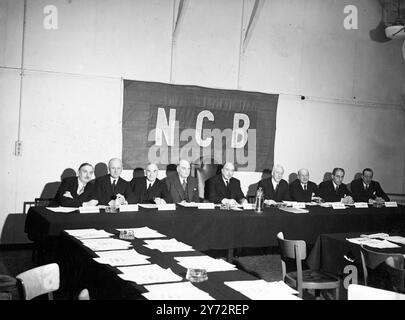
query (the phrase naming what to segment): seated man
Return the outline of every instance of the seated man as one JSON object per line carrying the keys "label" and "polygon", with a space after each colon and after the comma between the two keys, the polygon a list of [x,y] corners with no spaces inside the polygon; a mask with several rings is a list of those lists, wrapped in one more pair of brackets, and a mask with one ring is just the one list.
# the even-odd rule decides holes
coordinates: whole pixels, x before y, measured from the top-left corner
{"label": "seated man", "polygon": [[272,172],[272,176],[268,178],[261,180],[258,185],[258,189],[262,188],[264,195],[264,203],[269,205],[274,204],[277,202],[285,201],[289,201],[290,199],[288,183],[282,178],[284,173],[284,168],[280,165],[274,165]]}
{"label": "seated man", "polygon": [[290,195],[293,201],[304,202],[311,202],[313,198],[317,196],[318,190],[317,185],[313,182],[309,181],[309,170],[303,168],[298,171],[298,179],[292,182],[289,186]]}
{"label": "seated man", "polygon": [[372,203],[376,201],[379,202],[390,201],[389,197],[386,194],[382,189],[380,185],[377,181],[372,181],[373,175],[373,169],[367,168],[363,170],[361,178],[351,181],[351,189],[354,201],[359,202],[368,202]]}
{"label": "seated man", "polygon": [[334,168],[332,174],[332,180],[322,182],[319,186],[319,195],[324,201],[329,202],[342,202],[346,204],[351,204],[354,202],[351,196],[351,194],[347,187],[343,182],[344,177],[345,173],[344,169],[340,168]]}
{"label": "seated man", "polygon": [[177,167],[177,172],[171,175],[166,177],[165,181],[169,192],[172,199],[174,203],[179,203],[184,201],[189,202],[198,202],[199,200],[198,183],[196,178],[190,176],[190,163],[186,160],[180,160],[179,164]]}
{"label": "seated man", "polygon": [[120,177],[122,170],[122,162],[119,158],[114,158],[109,161],[108,168],[109,174],[100,177],[95,180],[95,190],[97,199],[101,205],[119,205],[123,204],[134,203],[134,197],[129,182],[125,180]]}
{"label": "seated man", "polygon": [[157,178],[158,172],[158,168],[156,164],[152,163],[147,165],[145,172],[146,176],[134,178],[130,183],[134,196],[134,203],[143,203],[162,204],[167,203],[172,201],[170,194],[165,183]]}
{"label": "seated man", "polygon": [[206,185],[205,189],[207,190],[208,200],[209,202],[227,204],[235,207],[238,203],[243,204],[246,200],[240,186],[240,181],[233,177],[235,168],[232,162],[226,162],[221,170],[221,174],[214,176],[206,181]]}
{"label": "seated man", "polygon": [[90,182],[93,178],[94,173],[94,169],[92,165],[88,163],[84,163],[80,165],[77,173],[77,177],[69,177],[64,179],[58,189],[56,196],[57,201],[60,206],[69,207],[92,206],[96,206],[98,203],[95,196],[94,184]]}

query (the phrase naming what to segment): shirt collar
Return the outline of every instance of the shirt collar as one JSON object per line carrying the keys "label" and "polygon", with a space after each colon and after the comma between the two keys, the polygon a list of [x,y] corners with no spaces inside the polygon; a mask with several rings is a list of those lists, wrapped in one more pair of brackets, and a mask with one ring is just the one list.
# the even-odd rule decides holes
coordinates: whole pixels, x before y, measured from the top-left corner
{"label": "shirt collar", "polygon": [[111,175],[110,177],[110,181],[112,185],[114,180],[117,182],[115,183],[118,183],[119,176],[118,178],[113,178]]}
{"label": "shirt collar", "polygon": [[276,182],[272,176],[272,180],[273,188],[276,188],[277,184],[281,183],[280,182]]}
{"label": "shirt collar", "polygon": [[226,181],[228,181],[229,184],[230,180],[230,179],[227,180],[226,178],[225,179],[223,175],[222,178],[224,182],[225,185],[226,183]]}
{"label": "shirt collar", "polygon": [[80,190],[84,188],[85,186],[86,185],[82,183],[78,177],[78,190]]}
{"label": "shirt collar", "polygon": [[187,179],[189,178],[184,178],[180,177],[180,174],[179,176],[180,184],[183,184],[183,182],[185,179],[187,184]]}
{"label": "shirt collar", "polygon": [[335,191],[338,186],[333,180],[332,180],[334,187]]}

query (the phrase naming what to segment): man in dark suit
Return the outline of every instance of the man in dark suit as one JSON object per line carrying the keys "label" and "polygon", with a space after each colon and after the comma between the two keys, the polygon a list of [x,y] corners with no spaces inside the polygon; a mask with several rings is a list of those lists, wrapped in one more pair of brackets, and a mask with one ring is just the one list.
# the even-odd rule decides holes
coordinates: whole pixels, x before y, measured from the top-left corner
{"label": "man in dark suit", "polygon": [[208,202],[228,204],[235,207],[238,203],[243,204],[246,200],[240,186],[240,181],[233,177],[235,168],[232,162],[226,162],[221,170],[221,174],[214,176],[206,181],[206,186],[208,198]]}
{"label": "man in dark suit", "polygon": [[289,189],[287,181],[283,180],[284,168],[280,165],[275,165],[273,168],[271,177],[261,180],[258,185],[258,189],[262,188],[264,195],[264,203],[269,205],[274,204],[278,202],[291,200],[289,193]]}
{"label": "man in dark suit", "polygon": [[367,168],[363,170],[361,178],[351,181],[351,190],[353,195],[354,201],[359,202],[368,202],[372,203],[376,201],[379,202],[390,201],[389,197],[386,194],[382,189],[380,185],[377,181],[372,181],[373,175],[373,169]]}
{"label": "man in dark suit", "polygon": [[318,192],[318,186],[313,182],[309,181],[309,170],[303,168],[298,171],[298,179],[294,180],[289,186],[290,196],[293,201],[304,202],[311,202],[313,198],[317,196]]}
{"label": "man in dark suit", "polygon": [[332,180],[325,181],[319,184],[319,195],[324,201],[329,202],[342,202],[346,204],[351,204],[354,202],[350,192],[347,187],[343,182],[344,177],[345,173],[344,169],[340,168],[334,168],[332,174]]}
{"label": "man in dark suit", "polygon": [[98,202],[95,195],[94,184],[90,182],[93,178],[94,173],[94,169],[92,165],[88,163],[84,163],[80,165],[77,173],[77,177],[70,177],[63,179],[58,189],[56,196],[57,201],[60,206],[69,207],[96,206]]}
{"label": "man in dark suit", "polygon": [[119,158],[114,158],[109,161],[108,168],[110,173],[101,177],[100,177],[95,180],[95,188],[97,199],[101,205],[114,205],[118,206],[122,204],[134,203],[134,196],[131,189],[129,182],[121,178],[120,175],[122,171],[122,162]]}
{"label": "man in dark suit", "polygon": [[190,163],[186,160],[180,160],[179,164],[177,167],[177,173],[166,177],[165,181],[169,192],[172,199],[174,203],[179,203],[184,201],[189,202],[199,202],[199,196],[197,179],[191,176],[190,175]]}
{"label": "man in dark suit", "polygon": [[145,172],[146,176],[133,178],[130,183],[134,196],[134,203],[142,203],[163,204],[172,202],[170,194],[167,188],[166,183],[158,179],[157,178],[158,172],[158,168],[156,164],[151,163],[147,165]]}

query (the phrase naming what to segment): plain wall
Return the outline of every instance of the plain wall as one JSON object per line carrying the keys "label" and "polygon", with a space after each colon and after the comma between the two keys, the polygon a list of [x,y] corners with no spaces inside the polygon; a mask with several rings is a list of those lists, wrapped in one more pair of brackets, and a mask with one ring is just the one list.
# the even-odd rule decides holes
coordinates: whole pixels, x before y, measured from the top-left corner
{"label": "plain wall", "polygon": [[[378,1],[362,0],[345,1],[337,0],[274,0],[265,2],[245,52],[240,55],[241,39],[249,21],[254,0],[212,0],[188,1],[172,47],[172,34],[179,1],[159,0],[118,0],[52,1],[58,10],[58,30],[45,30],[43,26],[44,8],[49,1],[27,0],[21,109],[19,101],[20,89],[20,68],[22,54],[23,0],[0,0],[0,157],[4,172],[0,185],[0,231],[9,213],[22,212],[24,202],[39,197],[47,183],[58,181],[65,168],[76,169],[81,162],[106,163],[110,157],[121,156],[122,142],[122,78],[145,81],[153,81],[280,94],[278,109],[274,161],[285,166],[285,178],[302,167],[308,167],[313,181],[321,183],[324,173],[339,165],[346,169],[346,184],[365,167],[374,167],[376,180],[380,181],[386,192],[405,193],[405,124],[404,120],[405,64],[402,54],[402,41],[375,42],[370,39],[370,31],[380,22],[381,8]],[[345,30],[343,26],[345,5],[357,5],[359,12],[359,30]],[[260,173],[251,174],[239,172],[244,192],[260,178]],[[13,154],[19,126],[23,155],[17,157]],[[133,175],[128,170],[123,176],[129,179]]]}

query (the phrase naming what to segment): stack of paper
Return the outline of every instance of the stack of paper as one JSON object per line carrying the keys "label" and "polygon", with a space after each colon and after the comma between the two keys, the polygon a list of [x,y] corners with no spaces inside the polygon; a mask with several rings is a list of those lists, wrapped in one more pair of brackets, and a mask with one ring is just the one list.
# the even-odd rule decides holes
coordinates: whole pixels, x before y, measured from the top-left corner
{"label": "stack of paper", "polygon": [[221,259],[215,259],[211,257],[207,256],[191,256],[189,257],[175,257],[175,261],[176,259],[182,267],[189,268],[204,269],[208,272],[225,271],[230,271],[238,269],[234,265],[227,262]]}
{"label": "stack of paper", "polygon": [[122,231],[132,231],[135,237],[140,239],[149,238],[159,238],[166,237],[166,236],[160,233],[155,230],[148,227],[141,227],[139,228],[127,228],[117,229],[115,230]]}
{"label": "stack of paper", "polygon": [[94,251],[103,251],[112,250],[127,249],[131,247],[131,243],[128,242],[123,240],[110,238],[105,238],[103,239],[85,239],[81,240],[84,246],[88,247],[89,248]]}
{"label": "stack of paper", "polygon": [[93,228],[91,229],[81,229],[65,230],[67,233],[74,237],[78,239],[85,239],[100,238],[104,238],[109,237],[115,235],[102,230],[97,230]]}
{"label": "stack of paper", "polygon": [[399,246],[386,240],[381,240],[370,238],[361,237],[357,238],[347,238],[346,240],[352,243],[358,244],[361,245],[366,245],[368,246],[382,249],[387,248],[395,248],[399,247]]}
{"label": "stack of paper", "polygon": [[47,209],[54,212],[64,213],[68,213],[78,210],[78,208],[74,207],[64,207],[58,206],[60,207],[46,207],[46,209]]}
{"label": "stack of paper", "polygon": [[159,283],[170,282],[174,282],[181,281],[183,278],[173,273],[171,269],[165,269],[155,264],[151,264],[149,265],[136,266],[124,267],[117,267],[123,274],[118,274],[119,277],[125,280],[135,282],[139,284]]}
{"label": "stack of paper", "polygon": [[373,234],[363,234],[359,235],[362,237],[369,238],[382,238],[380,239],[388,238],[389,236],[389,234],[385,233],[375,233]]}
{"label": "stack of paper", "polygon": [[293,294],[298,294],[298,292],[287,285],[282,281],[271,282],[267,282],[264,280],[250,280],[248,281],[233,281],[225,282],[226,285],[248,297],[253,300],[302,300]]}
{"label": "stack of paper", "polygon": [[160,251],[163,252],[177,252],[190,251],[194,251],[194,249],[190,246],[181,242],[180,242],[175,239],[170,239],[166,240],[145,240],[146,245],[144,246],[151,249],[155,249]]}
{"label": "stack of paper", "polygon": [[149,300],[215,300],[212,296],[196,287],[189,282],[181,282],[179,283],[158,284],[152,285],[148,285],[144,288],[150,292],[141,294]]}
{"label": "stack of paper", "polygon": [[108,264],[112,266],[120,266],[135,265],[150,264],[150,262],[146,259],[151,257],[144,255],[140,254],[134,250],[116,250],[113,251],[96,252],[99,258],[92,258],[97,262],[103,264]]}

